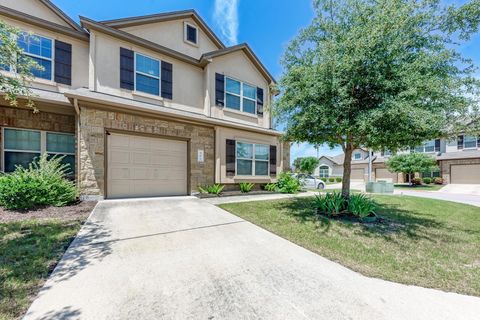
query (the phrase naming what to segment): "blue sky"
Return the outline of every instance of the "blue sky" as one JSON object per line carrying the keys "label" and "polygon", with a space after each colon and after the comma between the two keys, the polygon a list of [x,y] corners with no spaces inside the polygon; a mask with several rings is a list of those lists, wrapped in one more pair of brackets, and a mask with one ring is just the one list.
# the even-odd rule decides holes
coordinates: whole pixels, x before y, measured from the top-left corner
{"label": "blue sky", "polygon": [[[79,1],[65,0],[53,0],[53,2],[78,22],[79,14],[95,20],[102,20],[194,8],[224,42],[229,45],[245,42],[249,44],[274,76],[278,79],[282,72],[279,62],[286,45],[298,32],[300,28],[308,25],[313,17],[311,0],[178,0],[83,0]],[[461,50],[465,56],[474,59],[480,66],[480,36],[476,36],[472,41],[464,45]],[[299,156],[314,156],[318,153],[312,146],[305,144],[293,145],[291,156],[292,160]],[[339,148],[332,150],[325,146],[320,148],[320,155],[335,155],[342,152]],[[448,2],[462,3],[466,0],[456,1],[446,0]]]}

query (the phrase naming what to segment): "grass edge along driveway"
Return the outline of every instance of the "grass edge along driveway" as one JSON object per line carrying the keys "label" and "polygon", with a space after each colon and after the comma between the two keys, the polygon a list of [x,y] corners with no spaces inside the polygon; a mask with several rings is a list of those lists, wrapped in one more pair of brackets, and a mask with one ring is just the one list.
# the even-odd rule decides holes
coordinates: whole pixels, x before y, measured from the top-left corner
{"label": "grass edge along driveway", "polygon": [[224,204],[220,207],[240,217],[329,259],[337,262],[364,275],[410,285],[414,285],[471,295],[480,296],[480,208],[452,202],[405,196],[373,196],[380,206],[379,215],[384,221],[378,224],[361,224],[343,221],[335,221],[319,218],[312,207],[312,198],[304,198]]}

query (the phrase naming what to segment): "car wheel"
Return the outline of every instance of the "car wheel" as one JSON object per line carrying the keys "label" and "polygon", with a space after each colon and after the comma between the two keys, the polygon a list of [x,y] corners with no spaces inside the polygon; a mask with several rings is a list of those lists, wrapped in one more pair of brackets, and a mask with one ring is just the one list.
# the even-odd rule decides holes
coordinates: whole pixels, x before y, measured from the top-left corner
{"label": "car wheel", "polygon": [[322,183],[319,183],[317,187],[317,189],[322,189],[322,191],[325,187],[326,186]]}

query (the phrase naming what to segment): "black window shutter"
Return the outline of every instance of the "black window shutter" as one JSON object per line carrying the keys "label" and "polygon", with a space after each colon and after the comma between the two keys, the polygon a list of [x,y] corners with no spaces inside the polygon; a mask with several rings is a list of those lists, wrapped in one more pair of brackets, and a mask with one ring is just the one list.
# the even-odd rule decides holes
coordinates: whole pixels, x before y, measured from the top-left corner
{"label": "black window shutter", "polygon": [[236,141],[234,140],[227,139],[226,142],[226,175],[230,177],[235,176],[236,170],[235,172],[236,152]]}
{"label": "black window shutter", "polygon": [[464,140],[464,136],[463,135],[459,135],[461,136],[458,136],[457,141],[457,149],[459,150],[463,149]]}
{"label": "black window shutter", "polygon": [[134,90],[134,51],[123,48],[120,48],[120,87],[124,89],[130,90]]}
{"label": "black window shutter", "polygon": [[263,116],[264,108],[264,92],[262,88],[258,88],[257,86],[257,115]]}
{"label": "black window shutter", "polygon": [[68,85],[71,85],[72,73],[72,45],[61,41],[55,40],[55,51],[54,74],[54,78],[55,82]]}
{"label": "black window shutter", "polygon": [[216,73],[215,76],[215,105],[218,106],[224,107],[225,105],[224,84],[225,78],[224,80],[224,75]]}
{"label": "black window shutter", "polygon": [[168,99],[172,99],[173,97],[173,68],[172,64],[164,61],[161,61],[161,96],[164,98]]}
{"label": "black window shutter", "polygon": [[480,136],[478,136],[477,139],[477,147],[480,148]]}
{"label": "black window shutter", "polygon": [[435,152],[440,152],[440,139],[436,139],[435,142]]}
{"label": "black window shutter", "polygon": [[270,148],[270,167],[270,176],[272,177],[276,177],[277,171],[277,148],[275,145],[271,145]]}

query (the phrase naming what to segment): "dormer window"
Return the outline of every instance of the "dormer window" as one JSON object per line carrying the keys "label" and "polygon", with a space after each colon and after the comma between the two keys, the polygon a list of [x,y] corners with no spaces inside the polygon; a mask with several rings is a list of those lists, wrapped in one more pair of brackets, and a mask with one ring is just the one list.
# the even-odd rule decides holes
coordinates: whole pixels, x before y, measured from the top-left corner
{"label": "dormer window", "polygon": [[195,26],[188,23],[185,23],[184,38],[185,42],[195,45],[199,44],[198,43],[198,30]]}

